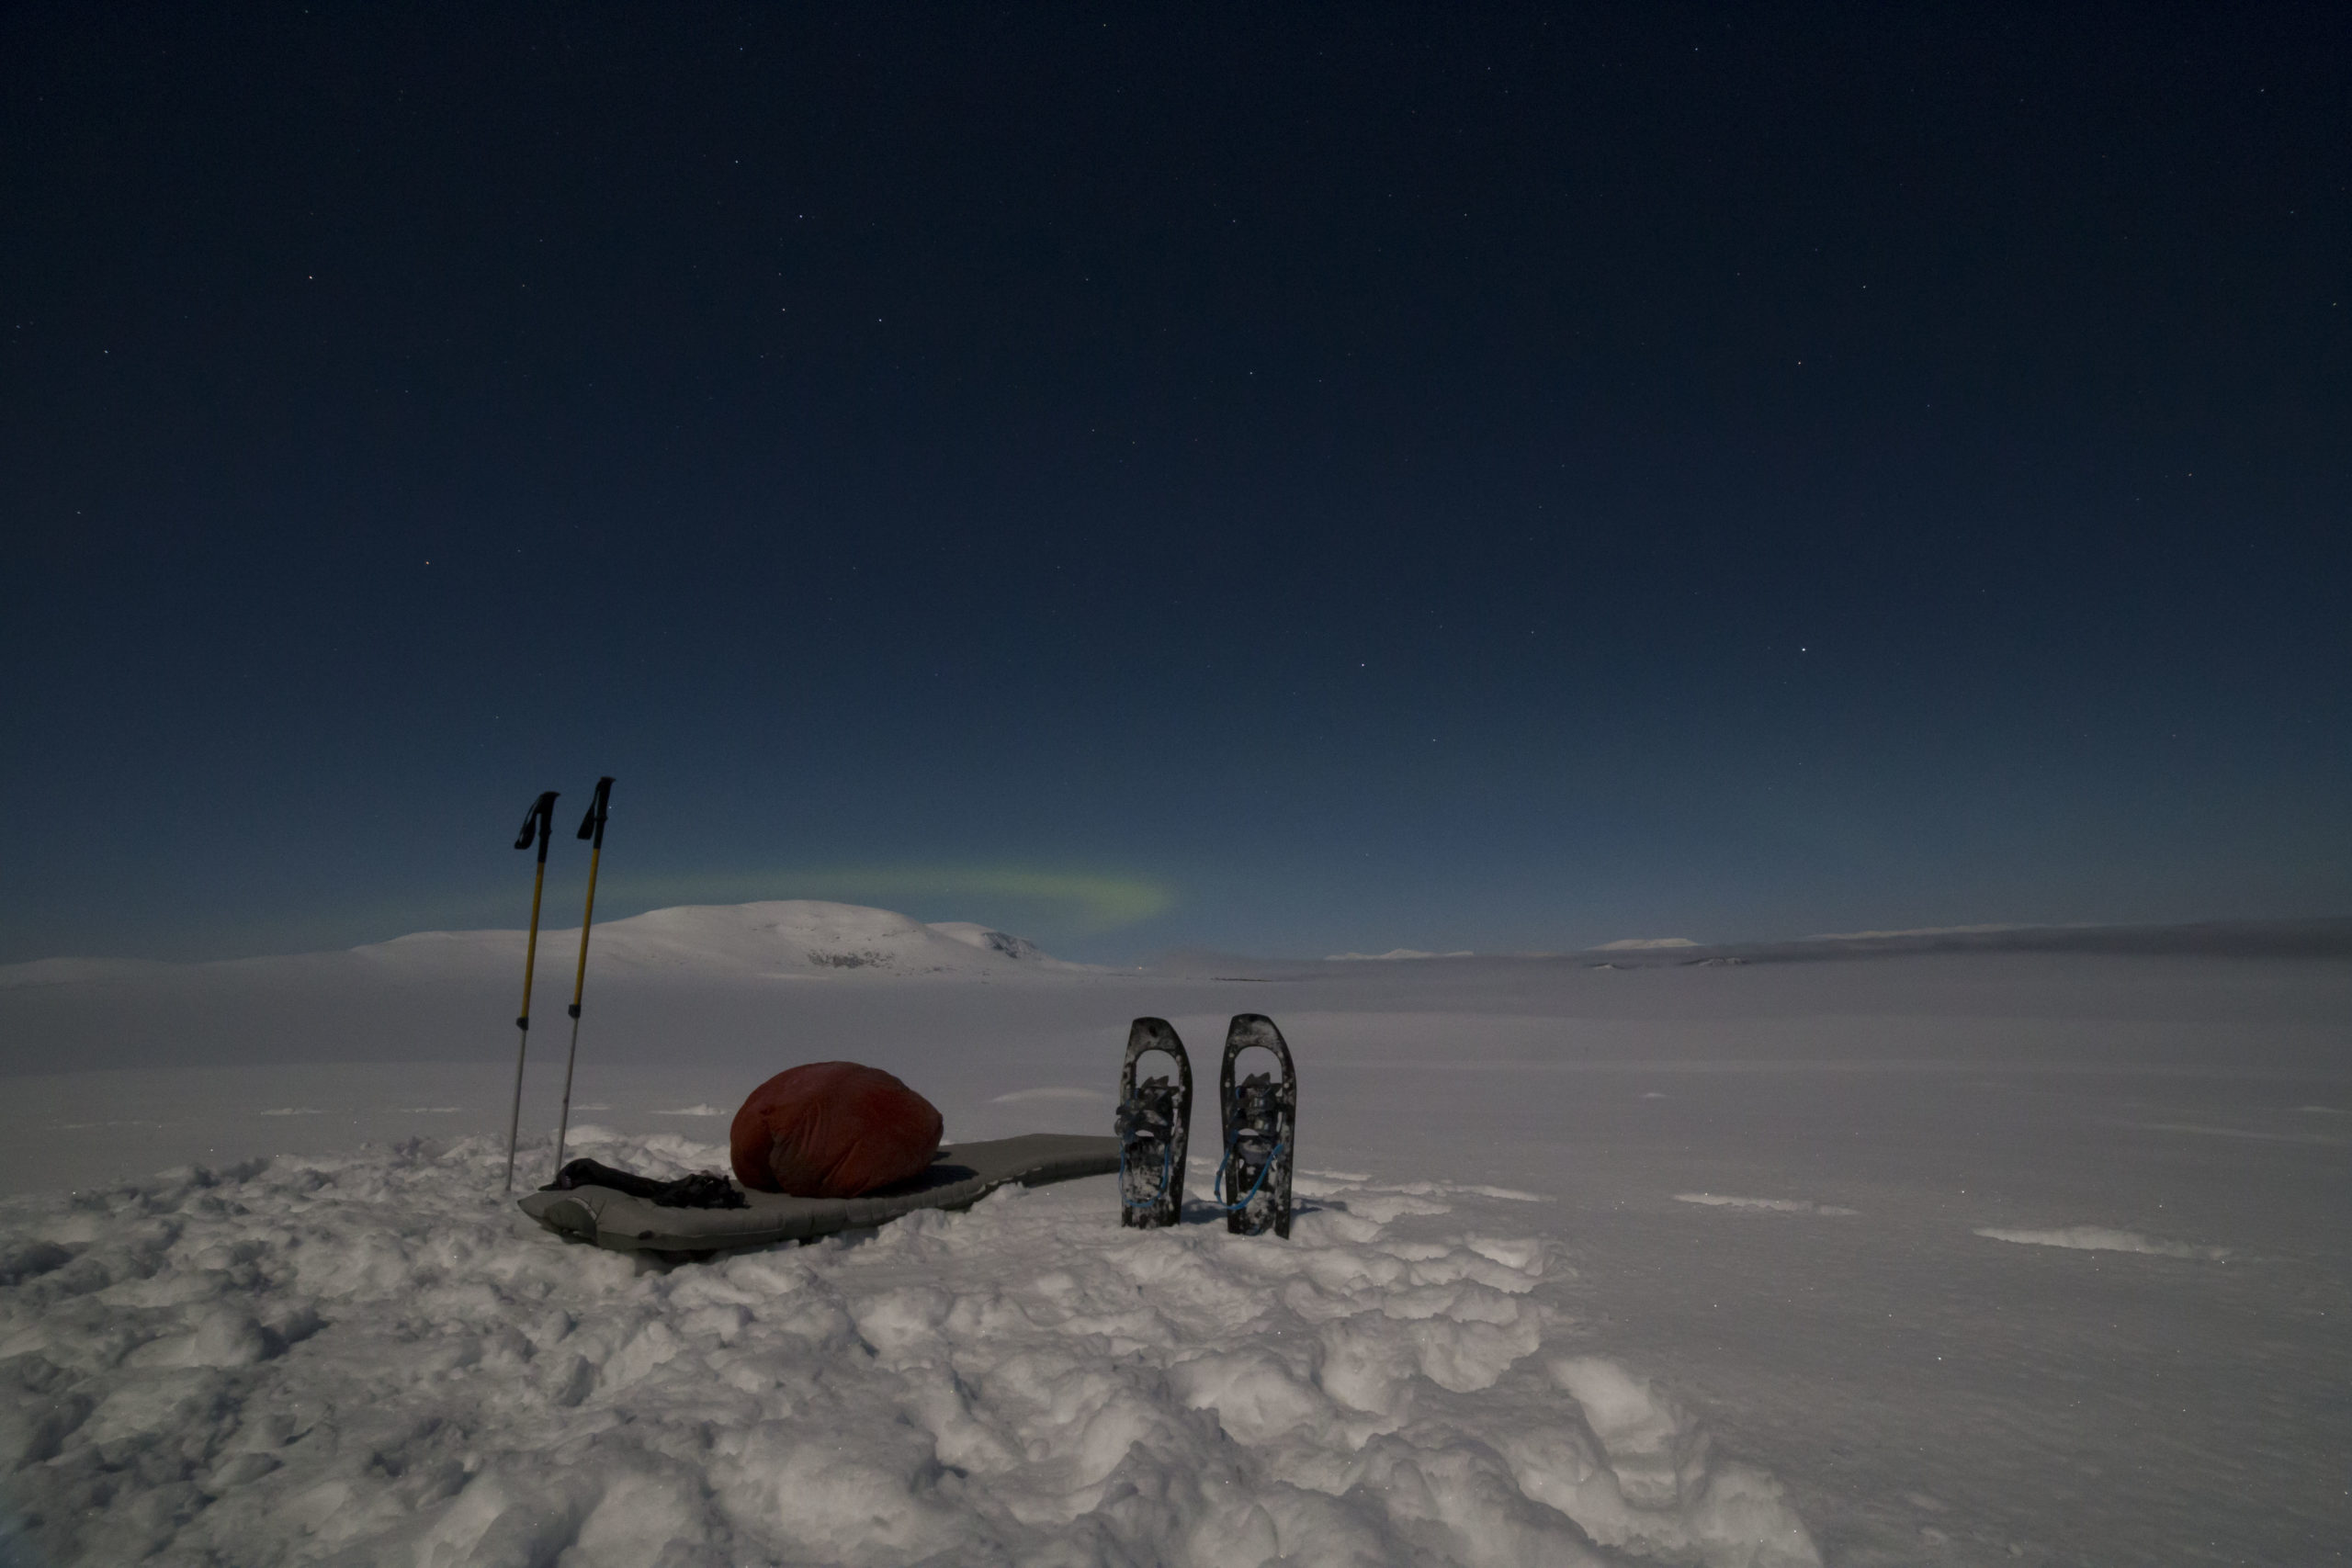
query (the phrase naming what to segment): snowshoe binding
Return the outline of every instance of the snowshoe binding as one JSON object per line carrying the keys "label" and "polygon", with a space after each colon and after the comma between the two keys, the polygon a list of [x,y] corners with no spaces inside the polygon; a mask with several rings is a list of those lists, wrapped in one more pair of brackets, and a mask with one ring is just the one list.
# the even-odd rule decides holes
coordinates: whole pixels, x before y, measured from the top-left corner
{"label": "snowshoe binding", "polygon": [[[1181,1214],[1193,1093],[1190,1062],[1180,1038],[1167,1021],[1148,1017],[1133,1021],[1121,1074],[1114,1131],[1120,1145],[1120,1187],[1124,1227],[1156,1228],[1176,1224]],[[1137,1084],[1137,1058],[1155,1050],[1172,1056],[1177,1069],[1175,1077],[1155,1077]]]}
{"label": "snowshoe binding", "polygon": [[[1290,1235],[1296,1079],[1288,1047],[1273,1021],[1261,1014],[1235,1015],[1229,1026],[1218,1082],[1226,1149],[1217,1178],[1218,1202],[1226,1213],[1227,1230],[1236,1235]],[[1252,1047],[1272,1052],[1279,1061],[1279,1076],[1259,1072],[1236,1084],[1236,1058]]]}

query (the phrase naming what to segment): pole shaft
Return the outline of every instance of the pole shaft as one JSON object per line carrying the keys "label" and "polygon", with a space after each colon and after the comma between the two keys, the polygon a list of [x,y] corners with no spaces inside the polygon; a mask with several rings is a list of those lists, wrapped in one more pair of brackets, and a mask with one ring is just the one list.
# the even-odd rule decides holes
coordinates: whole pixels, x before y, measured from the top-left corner
{"label": "pole shaft", "polygon": [[515,1083],[510,1116],[510,1134],[504,1189],[511,1192],[519,1129],[519,1114],[529,1021],[529,1008],[535,967],[537,930],[541,908],[547,850],[549,835],[548,825],[543,816],[539,831],[538,852],[528,935],[526,941],[526,959],[522,1007],[518,1019],[518,1047]]}
{"label": "pole shaft", "polygon": [[527,1031],[518,1031],[518,1048],[514,1088],[510,1114],[509,1151],[503,1190],[511,1193],[519,1125],[519,1109],[523,1082]]}
{"label": "pole shaft", "polygon": [[519,1026],[527,1031],[535,966],[537,928],[539,922],[544,880],[547,834],[543,831],[534,888],[534,893],[526,946],[526,961],[521,1009],[518,1020]]}
{"label": "pole shaft", "polygon": [[572,1027],[560,1119],[555,1161],[555,1173],[560,1176],[562,1169],[568,1133],[568,1119],[579,1030],[579,1017],[575,1011],[572,1018]]}
{"label": "pole shaft", "polygon": [[593,923],[593,910],[601,851],[600,838],[593,849],[573,998],[570,1009],[572,1024],[561,1103],[556,1155],[556,1173],[560,1175],[568,1134],[568,1116],[575,1067],[586,959]]}
{"label": "pole shaft", "polygon": [[601,857],[601,842],[593,848],[582,937],[575,978],[575,987],[571,1006],[576,1018],[584,987],[584,977],[599,863]]}

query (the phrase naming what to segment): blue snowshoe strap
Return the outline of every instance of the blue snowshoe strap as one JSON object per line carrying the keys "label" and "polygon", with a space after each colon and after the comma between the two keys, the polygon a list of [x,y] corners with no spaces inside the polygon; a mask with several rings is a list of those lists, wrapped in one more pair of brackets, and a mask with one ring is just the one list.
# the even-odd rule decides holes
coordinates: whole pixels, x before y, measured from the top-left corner
{"label": "blue snowshoe strap", "polygon": [[[1140,1200],[1122,1199],[1124,1205],[1130,1210],[1140,1212],[1149,1211],[1159,1208],[1170,1177],[1173,1158],[1173,1143],[1163,1141],[1161,1145],[1162,1156],[1159,1179],[1152,1196]],[[1120,1158],[1120,1186],[1123,1195],[1127,1189],[1128,1156],[1129,1144],[1122,1143]]]}
{"label": "blue snowshoe strap", "polygon": [[[1246,1210],[1262,1189],[1268,1175],[1275,1167],[1280,1157],[1287,1149],[1287,1144],[1276,1143],[1257,1165],[1255,1178],[1249,1190],[1232,1203],[1216,1203],[1212,1206],[1225,1213],[1238,1213]],[[1235,1139],[1228,1139],[1225,1158],[1220,1163],[1214,1183],[1216,1188],[1221,1190],[1225,1172],[1237,1152]],[[1241,1168],[1246,1172],[1250,1168],[1245,1156]]]}

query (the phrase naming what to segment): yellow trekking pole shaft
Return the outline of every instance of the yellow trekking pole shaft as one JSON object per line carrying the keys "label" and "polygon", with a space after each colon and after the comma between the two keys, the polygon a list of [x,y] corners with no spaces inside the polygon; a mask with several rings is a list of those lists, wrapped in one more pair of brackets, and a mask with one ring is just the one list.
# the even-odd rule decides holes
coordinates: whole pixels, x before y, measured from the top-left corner
{"label": "yellow trekking pole shaft", "polygon": [[526,943],[526,965],[521,1009],[517,1021],[518,1028],[527,1032],[535,965],[536,936],[542,899],[545,863],[541,859],[537,867],[531,915]]}
{"label": "yellow trekking pole shaft", "polygon": [[601,844],[592,848],[592,860],[587,889],[586,906],[583,915],[582,935],[575,979],[575,991],[569,1009],[570,1015],[576,1021],[580,1017],[582,997],[583,992],[589,933],[593,925],[593,908],[597,876],[601,855]]}
{"label": "yellow trekking pole shaft", "polygon": [[518,850],[530,848],[536,835],[537,854],[526,954],[522,1007],[516,1021],[519,1037],[514,1100],[510,1118],[509,1149],[504,1187],[510,1192],[519,1126],[519,1111],[529,1023],[529,1010],[536,957],[536,938],[540,911],[547,854],[551,830],[552,807],[559,792],[543,792],[527,814],[514,846]]}
{"label": "yellow trekking pole shaft", "polygon": [[572,1025],[560,1121],[555,1168],[560,1178],[568,1134],[568,1118],[576,1059],[584,978],[593,919],[594,903],[612,778],[605,775],[597,782],[592,805],[580,828],[578,838],[593,840],[591,864],[573,996],[569,1010]]}

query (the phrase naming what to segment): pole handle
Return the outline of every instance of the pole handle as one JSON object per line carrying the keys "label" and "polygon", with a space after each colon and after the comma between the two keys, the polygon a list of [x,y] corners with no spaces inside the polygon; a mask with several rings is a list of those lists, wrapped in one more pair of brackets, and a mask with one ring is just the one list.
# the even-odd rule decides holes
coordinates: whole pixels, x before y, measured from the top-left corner
{"label": "pole handle", "polygon": [[518,851],[531,848],[536,834],[543,859],[550,832],[553,805],[559,797],[559,792],[548,791],[541,794],[528,810],[514,847]]}
{"label": "pole handle", "polygon": [[607,816],[610,789],[616,780],[611,776],[603,776],[597,781],[592,803],[581,824],[577,836],[582,840],[593,840],[594,848],[600,850]]}

